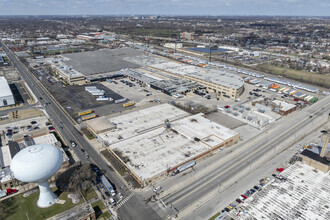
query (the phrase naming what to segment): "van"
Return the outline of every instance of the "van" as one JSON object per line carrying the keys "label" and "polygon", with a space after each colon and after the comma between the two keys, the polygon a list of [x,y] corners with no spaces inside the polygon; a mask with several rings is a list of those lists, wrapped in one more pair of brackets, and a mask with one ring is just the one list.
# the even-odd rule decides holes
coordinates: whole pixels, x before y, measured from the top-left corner
{"label": "van", "polygon": [[115,206],[116,205],[116,201],[112,198],[109,199],[109,200],[112,206]]}

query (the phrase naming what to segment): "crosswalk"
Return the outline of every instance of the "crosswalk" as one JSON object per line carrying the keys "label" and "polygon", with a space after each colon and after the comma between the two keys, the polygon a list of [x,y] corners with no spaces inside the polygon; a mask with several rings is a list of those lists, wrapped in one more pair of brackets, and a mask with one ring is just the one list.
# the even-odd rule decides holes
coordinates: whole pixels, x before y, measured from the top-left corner
{"label": "crosswalk", "polygon": [[164,211],[165,211],[166,207],[167,207],[165,203],[164,204],[163,200],[159,199],[161,200],[159,200],[156,202],[159,207]]}
{"label": "crosswalk", "polygon": [[128,197],[124,198],[121,202],[117,204],[117,209],[118,209],[128,201],[134,194],[133,191]]}

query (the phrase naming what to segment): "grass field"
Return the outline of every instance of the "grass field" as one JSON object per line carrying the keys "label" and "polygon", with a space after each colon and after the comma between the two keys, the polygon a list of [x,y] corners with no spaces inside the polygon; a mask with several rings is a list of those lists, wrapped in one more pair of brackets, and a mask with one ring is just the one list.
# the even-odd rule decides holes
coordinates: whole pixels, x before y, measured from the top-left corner
{"label": "grass field", "polygon": [[97,219],[106,218],[110,218],[111,215],[110,214],[108,211],[104,212],[101,211],[105,208],[105,207],[102,201],[100,200],[96,202],[92,204],[91,204],[96,214],[97,218]]}
{"label": "grass field", "polygon": [[328,88],[330,88],[330,76],[313,73],[304,71],[300,71],[286,68],[282,67],[279,67],[267,64],[261,64],[251,68],[255,68],[257,70],[273,74],[275,75],[279,75],[284,76],[290,79],[293,79],[299,81],[304,82],[323,87]]}
{"label": "grass field", "polygon": [[[0,206],[4,205],[5,203],[9,204],[9,208],[5,210],[4,214],[0,215],[0,220],[14,220],[27,219],[27,215],[30,220],[39,220],[46,219],[55,215],[62,212],[72,208],[84,202],[83,198],[79,203],[75,204],[72,203],[71,199],[67,198],[68,192],[58,192],[56,188],[51,189],[57,194],[60,193],[59,199],[67,201],[63,204],[65,205],[55,204],[48,208],[39,208],[37,205],[37,201],[39,197],[39,190],[24,199],[23,194],[21,194],[0,202]],[[93,198],[97,196],[95,192],[92,187],[87,191],[86,198]]]}

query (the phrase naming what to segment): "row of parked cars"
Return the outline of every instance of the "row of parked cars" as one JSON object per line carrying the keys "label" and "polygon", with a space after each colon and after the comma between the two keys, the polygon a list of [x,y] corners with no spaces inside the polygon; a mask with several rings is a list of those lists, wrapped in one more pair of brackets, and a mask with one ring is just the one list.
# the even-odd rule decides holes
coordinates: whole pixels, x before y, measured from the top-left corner
{"label": "row of parked cars", "polygon": [[132,87],[136,85],[132,83],[123,79],[119,81],[129,86],[130,87]]}
{"label": "row of parked cars", "polygon": [[209,92],[207,90],[204,94],[204,92],[201,92],[197,90],[196,90],[192,93],[194,93],[208,99],[211,99],[211,96],[209,94],[205,94]]}
{"label": "row of parked cars", "polygon": [[[269,180],[271,179],[267,177],[267,178],[259,180],[259,184],[252,187],[251,189],[247,190],[246,191],[246,192],[240,195],[235,201],[239,204],[243,202],[249,197],[258,191],[260,191],[265,184],[265,182],[271,181]],[[222,212],[230,212],[232,209],[236,207],[236,204],[234,203],[232,203],[227,206],[227,207],[222,210]],[[283,169],[285,168],[277,168],[276,171],[280,173],[285,170]],[[278,176],[276,174],[272,174],[273,178],[274,177]]]}

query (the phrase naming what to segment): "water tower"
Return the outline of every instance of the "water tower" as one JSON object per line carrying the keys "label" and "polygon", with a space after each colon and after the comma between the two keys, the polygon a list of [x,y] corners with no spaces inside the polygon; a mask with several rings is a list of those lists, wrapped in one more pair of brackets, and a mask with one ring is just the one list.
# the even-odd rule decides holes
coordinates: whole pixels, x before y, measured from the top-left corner
{"label": "water tower", "polygon": [[42,144],[40,145],[33,145],[26,148],[22,150],[14,156],[11,162],[10,168],[14,174],[15,178],[23,182],[33,182],[38,183],[40,191],[39,199],[37,203],[38,207],[45,208],[50,206],[54,204],[57,198],[57,197],[52,191],[49,186],[48,179],[56,173],[61,166],[63,161],[62,154],[60,150],[54,146],[46,144]]}

